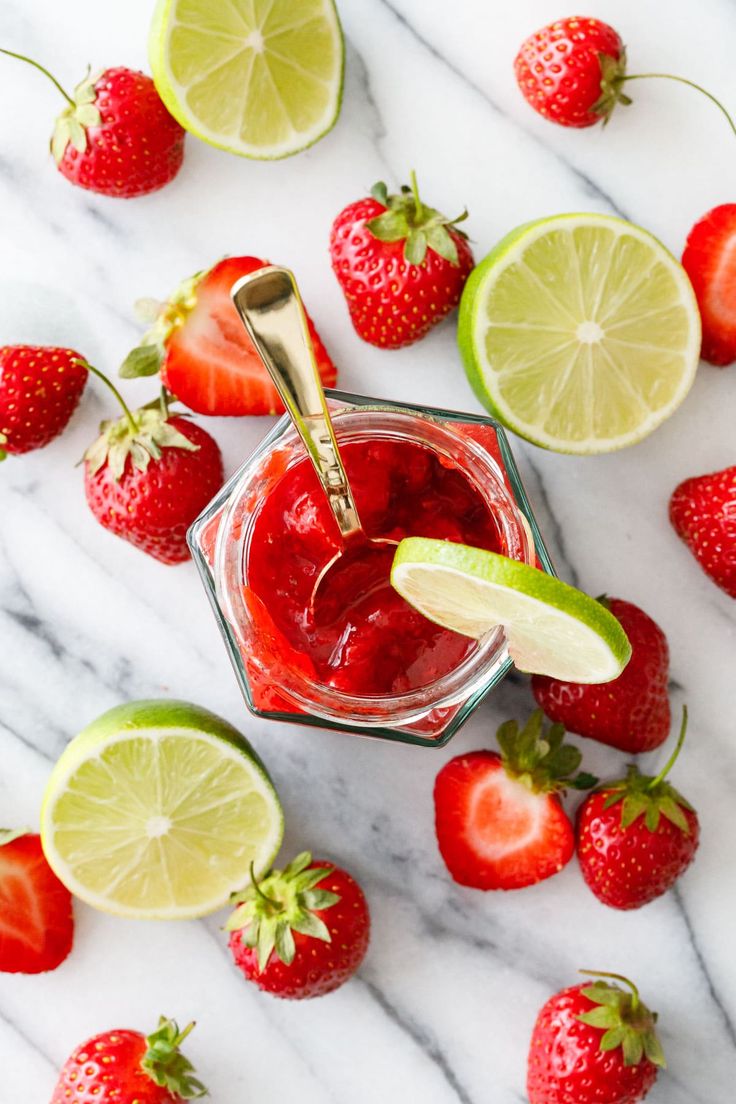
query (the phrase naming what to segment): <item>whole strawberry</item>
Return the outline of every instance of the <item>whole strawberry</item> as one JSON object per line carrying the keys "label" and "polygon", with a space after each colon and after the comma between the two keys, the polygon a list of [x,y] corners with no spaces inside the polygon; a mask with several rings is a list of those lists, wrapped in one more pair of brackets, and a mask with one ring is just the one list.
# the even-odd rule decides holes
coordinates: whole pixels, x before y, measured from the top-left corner
{"label": "whole strawberry", "polygon": [[618,103],[629,105],[632,101],[624,92],[625,83],[633,80],[653,78],[673,80],[691,87],[707,96],[721,111],[736,134],[736,125],[722,104],[713,96],[694,82],[666,73],[629,74],[626,70],[626,53],[622,40],[614,28],[597,18],[573,16],[555,21],[532,34],[523,42],[514,63],[516,78],[524,97],[539,114],[551,121],[567,127],[588,127],[602,121],[605,125]]}
{"label": "whole strawberry", "polygon": [[68,103],[57,119],[50,147],[59,171],[73,184],[107,196],[130,198],[147,194],[160,189],[177,175],[183,160],[185,132],[165,107],[150,76],[122,67],[109,68],[85,77],[70,95],[46,69],[31,59],[8,50],[0,51],[32,65],[48,76]]}
{"label": "whole strawberry", "polygon": [[595,18],[571,17],[556,21],[532,34],[523,42],[514,63],[517,81],[525,98],[538,113],[549,120],[568,127],[587,127],[608,119],[617,102],[631,103],[621,90],[626,66],[624,45],[618,34],[611,26]]}
{"label": "whole strawberry", "polygon": [[[167,302],[159,303],[144,299],[138,306],[150,309],[152,326],[138,347],[132,350],[121,367],[120,374],[125,378],[150,375],[160,372],[163,383],[183,403],[195,412],[211,415],[261,415],[282,412],[283,405],[256,349],[240,322],[230,294],[234,284],[244,276],[266,266],[268,262],[252,256],[226,257],[212,267],[182,282]],[[334,386],[337,376],[336,370],[308,315],[307,323],[320,375],[325,386]]]}
{"label": "whole strawberry", "polygon": [[54,970],[66,959],[72,949],[74,926],[71,895],[49,866],[42,849],[40,835],[21,830],[0,830],[0,972],[35,974]]}
{"label": "whole strawberry", "polygon": [[49,1104],[68,1104],[72,1100],[77,1104],[176,1104],[205,1095],[206,1089],[195,1076],[192,1064],[180,1053],[179,1046],[195,1025],[191,1023],[181,1032],[175,1021],[161,1017],[155,1031],[147,1036],[138,1031],[125,1029],[107,1031],[92,1037],[76,1048],[64,1064]]}
{"label": "whole strawberry", "polygon": [[628,636],[632,649],[631,659],[620,676],[609,683],[586,685],[561,681],[538,675],[532,676],[531,685],[536,701],[550,719],[561,723],[570,731],[633,754],[649,751],[661,745],[669,735],[671,720],[668,692],[669,650],[666,637],[654,620],[634,604],[617,598],[599,598],[617,618]]}
{"label": "whole strawberry", "polygon": [[247,979],[272,995],[288,999],[304,999],[324,995],[338,988],[354,974],[363,960],[369,943],[370,919],[366,899],[358,883],[345,870],[313,860],[309,851],[298,855],[284,870],[274,870],[259,882],[254,877],[251,885],[233,897],[236,908],[225,927],[231,932],[229,944],[236,965]]}
{"label": "whole strawberry", "polygon": [[87,381],[88,373],[84,358],[71,349],[47,346],[11,345],[0,347],[0,461],[9,453],[20,454],[45,446],[63,431],[77,407]]}
{"label": "whole strawberry", "polygon": [[549,999],[538,1015],[532,1034],[528,1058],[527,1089],[529,1104],[635,1104],[644,1099],[656,1080],[659,1069],[667,1065],[655,1029],[657,1016],[643,1004],[633,983],[619,975],[591,972],[591,976],[619,981],[628,987],[629,992],[608,981],[598,980],[564,989]]}
{"label": "whole strawberry", "polygon": [[186,540],[187,529],[221,486],[224,479],[222,459],[218,445],[208,433],[185,417],[169,415],[165,402],[131,412],[115,389],[106,381],[121,402],[124,412],[122,418],[102,423],[100,436],[85,454],[85,493],[90,509],[102,526],[165,564],[175,564],[187,560],[190,555]]}
{"label": "whole strawberry", "polygon": [[568,787],[587,789],[597,781],[588,774],[575,775],[582,758],[578,749],[563,743],[565,732],[563,725],[554,725],[544,732],[542,711],[536,711],[522,730],[514,720],[504,723],[496,735],[503,754],[480,750],[455,757],[440,770],[435,783],[435,825],[439,849],[453,879],[460,884],[483,890],[509,890],[527,887],[558,873],[570,860],[574,852],[574,829],[559,800],[559,792]]}
{"label": "whole strawberry", "polygon": [[702,320],[702,358],[714,365],[723,366],[736,361],[736,303],[733,298],[736,285],[736,203],[727,203],[716,207],[705,214],[691,229],[681,261],[691,281]]}
{"label": "whole strawberry", "polygon": [[677,486],[671,497],[669,505],[669,517],[674,528],[710,579],[731,597],[736,598],[736,465],[720,471],[688,479]]}
{"label": "whole strawberry", "polygon": [[467,215],[467,211],[452,221],[420,200],[415,176],[412,172],[412,188],[403,187],[399,195],[389,195],[385,184],[379,183],[371,190],[371,196],[350,204],[336,218],[331,229],[330,248],[332,266],[345,296],[353,325],[360,337],[369,343],[384,348],[396,348],[414,343],[423,337],[458,304],[464,285],[474,265],[474,259],[465,234],[456,227]]}
{"label": "whole strawberry", "polygon": [[699,821],[696,813],[687,801],[666,779],[679,754],[685,735],[688,713],[684,709],[681,731],[675,750],[665,767],[656,777],[644,776],[634,764],[630,766],[625,778],[605,785],[587,797],[577,813],[577,852],[584,879],[594,894],[607,906],[624,910],[639,908],[667,892],[692,862],[699,844]]}

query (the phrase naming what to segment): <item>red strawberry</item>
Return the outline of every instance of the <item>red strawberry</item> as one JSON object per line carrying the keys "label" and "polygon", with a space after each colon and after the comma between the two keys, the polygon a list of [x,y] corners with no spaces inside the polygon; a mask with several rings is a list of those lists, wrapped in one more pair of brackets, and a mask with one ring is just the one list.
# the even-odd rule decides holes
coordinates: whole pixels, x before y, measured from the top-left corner
{"label": "red strawberry", "polygon": [[68,102],[57,120],[51,144],[51,149],[59,171],[74,185],[112,197],[129,198],[147,194],[161,188],[177,175],[183,160],[185,132],[165,107],[151,78],[140,72],[121,67],[110,68],[85,77],[70,96],[46,69],[31,59],[8,50],[0,51],[32,65],[48,77]]}
{"label": "red strawberry", "polygon": [[682,263],[693,285],[699,308],[703,327],[701,356],[713,365],[727,365],[736,360],[736,202],[715,207],[695,224],[690,232],[682,258]]}
{"label": "red strawberry", "polygon": [[386,185],[380,182],[372,189],[371,196],[346,206],[333,223],[330,240],[332,266],[347,301],[352,322],[359,336],[369,343],[384,348],[396,348],[414,343],[423,337],[458,304],[465,283],[474,265],[473,256],[465,234],[455,226],[468,215],[466,211],[455,221],[424,205],[419,196],[415,176],[412,172],[412,188],[403,187],[399,195],[388,195]]}
{"label": "red strawberry", "polygon": [[669,516],[676,533],[681,537],[711,580],[731,597],[736,598],[736,465],[721,471],[688,479],[677,486],[670,499]]}
{"label": "red strawberry", "polygon": [[684,709],[680,736],[675,751],[662,771],[655,777],[643,776],[634,764],[629,767],[626,778],[605,785],[585,799],[577,814],[577,851],[584,879],[595,895],[605,904],[618,909],[636,909],[667,892],[692,862],[699,843],[699,820],[692,806],[665,780],[680,751],[686,730],[687,713]]}
{"label": "red strawberry", "polygon": [[177,1049],[195,1025],[190,1023],[182,1032],[174,1021],[161,1017],[157,1029],[147,1037],[142,1032],[126,1029],[115,1029],[93,1036],[75,1049],[62,1068],[50,1104],[109,1104],[177,1104],[206,1094],[205,1088],[195,1076],[192,1065]]}
{"label": "red strawberry", "polygon": [[65,960],[72,948],[74,927],[71,895],[50,868],[43,853],[39,836],[24,831],[0,830],[0,972],[34,974],[53,970]]}
{"label": "red strawberry", "polygon": [[594,777],[582,774],[572,778],[583,757],[576,748],[563,744],[564,728],[558,724],[543,732],[541,711],[536,711],[521,731],[514,720],[501,725],[497,734],[502,756],[490,751],[469,752],[452,759],[439,771],[434,788],[436,833],[441,854],[455,882],[478,889],[516,889],[532,885],[559,872],[569,862],[574,850],[574,831],[557,794],[565,787],[585,788],[596,783]]}
{"label": "red strawberry", "polygon": [[528,1058],[527,1092],[530,1104],[636,1104],[645,1097],[655,1082],[659,1071],[666,1063],[655,1029],[657,1017],[641,1002],[637,989],[628,979],[612,974],[593,975],[621,981],[630,988],[630,993],[605,981],[578,985],[558,992],[542,1007],[533,1029]]}
{"label": "red strawberry", "polygon": [[564,725],[570,731],[633,754],[653,750],[667,739],[671,722],[668,694],[669,650],[666,637],[654,620],[632,603],[616,598],[601,599],[620,622],[628,637],[632,648],[631,659],[620,676],[609,683],[588,685],[565,682],[535,674],[531,681],[534,698],[549,718]]}
{"label": "red strawberry", "polygon": [[231,932],[229,943],[235,963],[247,979],[273,995],[288,999],[305,999],[327,994],[344,984],[358,969],[367,951],[370,929],[368,905],[360,886],[345,870],[312,859],[310,852],[303,852],[283,870],[275,870],[233,897],[236,908],[225,927]]}
{"label": "red strawberry", "polygon": [[621,90],[621,81],[625,74],[625,48],[618,34],[611,26],[595,18],[571,17],[559,20],[538,30],[524,41],[515,60],[516,78],[523,95],[536,111],[549,120],[570,127],[588,127],[608,118],[617,102],[630,103]]}
{"label": "red strawberry", "polygon": [[722,104],[713,96],[694,82],[665,73],[630,74],[626,73],[626,52],[620,36],[611,26],[596,18],[575,16],[555,21],[532,34],[523,42],[514,64],[517,81],[524,96],[533,108],[546,119],[568,127],[589,127],[600,121],[606,123],[617,103],[628,105],[633,101],[623,91],[624,82],[646,78],[663,78],[685,84],[707,96],[721,111],[736,134],[736,125]]}
{"label": "red strawberry", "polygon": [[45,446],[64,430],[78,404],[87,381],[88,374],[84,358],[74,351],[66,348],[20,345],[0,347],[0,461],[9,453],[20,454]]}
{"label": "red strawberry", "polygon": [[208,433],[185,417],[169,415],[164,403],[131,412],[107,379],[123,407],[124,417],[102,423],[100,436],[85,454],[85,492],[90,509],[102,526],[164,563],[175,564],[187,560],[190,555],[186,541],[187,529],[219,489],[224,479],[222,459],[218,445]]}
{"label": "red strawberry", "polygon": [[[196,412],[212,415],[240,415],[273,414],[283,411],[283,406],[261,360],[243,327],[229,293],[238,279],[269,264],[257,257],[228,257],[207,270],[182,283],[167,303],[159,306],[156,321],[139,346],[131,352],[121,368],[121,376],[128,377],[154,374],[160,370],[163,382],[180,401]],[[335,386],[337,372],[311,321],[307,318],[310,334],[324,386]]]}

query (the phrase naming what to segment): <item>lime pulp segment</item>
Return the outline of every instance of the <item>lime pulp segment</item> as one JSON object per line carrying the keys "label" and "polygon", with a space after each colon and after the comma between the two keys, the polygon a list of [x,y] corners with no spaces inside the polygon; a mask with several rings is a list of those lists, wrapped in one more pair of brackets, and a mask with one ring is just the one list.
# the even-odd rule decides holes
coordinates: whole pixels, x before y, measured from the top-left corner
{"label": "lime pulp segment", "polygon": [[335,124],[341,104],[344,56],[343,38],[334,0],[192,0],[159,0],[154,16],[149,43],[150,60],[157,89],[169,110],[186,129],[215,146],[252,158],[273,159],[288,156],[314,143]]}
{"label": "lime pulp segment", "polygon": [[424,538],[407,538],[398,545],[391,572],[391,583],[406,600],[429,619],[449,629],[477,639],[501,625],[505,632],[510,656],[519,670],[581,683],[602,683],[619,677],[631,655],[630,644],[619,622],[601,603],[533,566],[490,552],[447,541]]}
{"label": "lime pulp segment", "polygon": [[268,868],[281,842],[282,811],[271,783],[244,740],[224,740],[216,733],[171,725],[126,728],[124,724],[117,731],[89,739],[89,729],[69,745],[51,775],[42,812],[42,844],[52,868],[73,893],[97,908],[128,916],[169,919],[203,915],[225,905],[230,894],[248,882],[251,861],[260,873]]}
{"label": "lime pulp segment", "polygon": [[459,342],[468,377],[482,403],[509,428],[536,444],[559,451],[583,454],[611,451],[639,441],[661,424],[680,404],[691,387],[699,359],[700,321],[693,290],[681,265],[651,234],[624,220],[597,214],[570,214],[539,220],[517,228],[501,241],[470,276],[461,301]]}

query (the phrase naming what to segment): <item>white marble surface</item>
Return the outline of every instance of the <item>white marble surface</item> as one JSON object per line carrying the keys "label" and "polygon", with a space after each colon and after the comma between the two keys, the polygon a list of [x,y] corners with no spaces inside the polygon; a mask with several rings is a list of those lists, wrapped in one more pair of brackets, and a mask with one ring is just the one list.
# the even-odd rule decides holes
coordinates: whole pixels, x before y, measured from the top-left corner
{"label": "white marble surface", "polygon": [[[229,964],[218,916],[200,923],[149,925],[115,920],[78,905],[76,950],[57,972],[37,979],[0,975],[0,1101],[46,1102],[59,1064],[77,1041],[107,1026],[148,1026],[160,1011],[199,1021],[189,1049],[218,1104],[276,1100],[298,1092],[302,1104],[459,1104],[523,1102],[527,1042],[537,1007],[582,966],[628,972],[658,1009],[671,1068],[651,1093],[652,1104],[731,1104],[736,1078],[736,956],[733,949],[736,763],[732,716],[736,605],[702,576],[666,524],[668,492],[685,476],[733,463],[734,370],[703,367],[682,411],[644,444],[618,455],[580,460],[517,447],[532,496],[562,575],[595,593],[604,590],[641,603],[666,629],[672,649],[673,704],[691,706],[691,735],[676,777],[703,817],[702,852],[677,891],[635,915],[605,910],[585,888],[574,865],[546,884],[511,896],[482,895],[451,884],[433,843],[431,789],[436,770],[454,753],[489,745],[499,720],[531,708],[524,680],[508,680],[444,752],[405,748],[255,721],[246,714],[193,566],[163,568],[102,531],[87,511],[76,461],[111,403],[94,380],[67,434],[43,452],[4,464],[0,476],[0,821],[35,823],[45,778],[66,741],[97,713],[124,699],[161,695],[189,697],[241,724],[265,758],[281,791],[288,819],[287,851],[307,845],[346,864],[365,884],[375,921],[371,951],[358,977],[337,994],[303,1006],[274,1001],[246,985]],[[524,34],[565,12],[559,1],[341,0],[348,47],[345,105],[335,132],[301,157],[274,164],[244,162],[189,139],[184,168],[174,184],[148,198],[123,203],[74,190],[55,172],[45,149],[58,98],[41,76],[8,59],[0,60],[0,341],[69,342],[110,372],[138,337],[130,304],[141,295],[163,296],[179,279],[226,253],[253,252],[292,266],[348,389],[477,410],[455,353],[453,321],[410,350],[387,354],[362,345],[353,335],[325,246],[332,216],[381,176],[399,184],[414,165],[428,199],[449,212],[468,204],[477,257],[518,222],[547,213],[586,209],[622,213],[649,228],[678,254],[690,224],[713,204],[736,199],[736,147],[718,113],[688,90],[664,82],[636,85],[636,106],[619,112],[606,131],[561,131],[532,114],[516,88],[510,62]],[[73,84],[88,63],[143,66],[150,1],[5,0],[0,11],[0,44],[35,55]],[[593,12],[616,23],[628,44],[632,69],[666,68],[701,81],[734,105],[736,25],[732,0],[673,1],[665,7],[628,0],[598,0]],[[210,422],[231,471],[271,424],[261,420]],[[618,769],[621,757],[590,744],[586,761],[601,772]],[[131,399],[148,398],[151,383],[128,384]]]}

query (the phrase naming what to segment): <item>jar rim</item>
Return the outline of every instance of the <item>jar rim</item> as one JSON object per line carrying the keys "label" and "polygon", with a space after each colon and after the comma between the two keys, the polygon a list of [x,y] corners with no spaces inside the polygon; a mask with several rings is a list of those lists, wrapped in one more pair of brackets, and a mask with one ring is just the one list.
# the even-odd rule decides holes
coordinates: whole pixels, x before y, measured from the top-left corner
{"label": "jar rim", "polygon": [[[357,695],[324,685],[288,663],[278,666],[288,677],[278,679],[267,665],[260,670],[277,692],[300,709],[333,722],[346,721],[364,727],[407,725],[420,720],[430,712],[456,706],[490,682],[500,665],[508,660],[504,631],[499,627],[482,639],[460,663],[431,683],[398,694]],[[340,444],[365,438],[412,440],[443,454],[455,463],[483,499],[502,530],[506,548],[519,559],[532,564],[535,556],[532,534],[497,461],[473,439],[454,430],[454,423],[396,405],[346,406],[329,401],[336,435]],[[304,447],[286,415],[246,463],[231,490],[218,527],[214,558],[214,578],[218,601],[251,662],[260,667],[256,641],[248,636],[256,630],[245,599],[249,542],[259,510],[243,510],[261,474],[276,451],[284,451],[284,473],[305,459]],[[235,575],[238,585],[227,585]]]}

